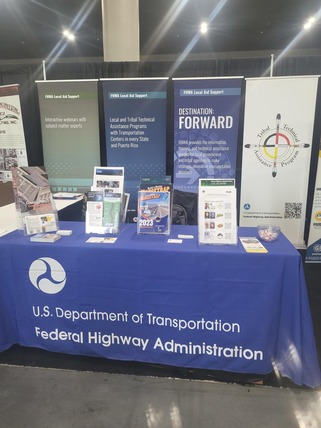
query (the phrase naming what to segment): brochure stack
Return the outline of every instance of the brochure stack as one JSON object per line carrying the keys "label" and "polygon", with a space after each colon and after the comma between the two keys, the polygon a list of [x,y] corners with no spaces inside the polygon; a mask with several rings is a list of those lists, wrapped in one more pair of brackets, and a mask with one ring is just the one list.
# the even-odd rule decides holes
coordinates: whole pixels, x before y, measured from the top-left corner
{"label": "brochure stack", "polygon": [[124,194],[124,167],[94,167],[93,185],[87,195],[86,228],[86,233],[109,234],[119,234],[120,225],[124,218],[124,212],[127,208],[129,196]]}

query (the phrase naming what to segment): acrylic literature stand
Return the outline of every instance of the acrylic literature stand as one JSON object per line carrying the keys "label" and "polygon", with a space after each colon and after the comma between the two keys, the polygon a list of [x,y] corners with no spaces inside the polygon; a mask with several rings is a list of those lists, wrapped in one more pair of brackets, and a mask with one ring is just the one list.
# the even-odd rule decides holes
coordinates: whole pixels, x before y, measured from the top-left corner
{"label": "acrylic literature stand", "polygon": [[54,232],[59,230],[58,214],[55,205],[50,188],[48,177],[44,167],[12,167],[12,180],[17,218],[17,229],[27,235],[32,235],[42,233]]}
{"label": "acrylic literature stand", "polygon": [[120,230],[120,225],[124,217],[123,210],[124,204],[128,206],[128,197],[124,197],[124,167],[94,167],[93,185],[87,195],[86,226],[86,233],[107,234],[118,234]]}
{"label": "acrylic literature stand", "polygon": [[199,179],[198,209],[198,236],[199,244],[226,244],[237,245],[236,202],[236,191],[234,179]]}
{"label": "acrylic literature stand", "polygon": [[169,176],[162,177],[143,177],[141,180],[140,189],[138,193],[138,197],[137,234],[158,234],[169,235],[171,230],[171,223],[172,193],[171,191],[172,187]]}

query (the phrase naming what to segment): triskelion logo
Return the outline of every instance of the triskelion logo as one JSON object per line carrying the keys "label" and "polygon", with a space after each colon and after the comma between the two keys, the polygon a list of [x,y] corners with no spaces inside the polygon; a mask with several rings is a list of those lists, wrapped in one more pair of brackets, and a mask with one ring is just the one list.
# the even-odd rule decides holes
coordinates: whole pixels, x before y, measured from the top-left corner
{"label": "triskelion logo", "polygon": [[259,139],[258,144],[245,144],[245,148],[254,149],[254,153],[261,164],[269,168],[272,168],[272,177],[276,177],[278,166],[285,167],[293,163],[298,155],[301,149],[309,148],[311,144],[302,143],[298,135],[293,128],[289,125],[281,122],[281,115],[279,112],[276,116],[276,127],[274,128],[268,126],[260,131],[257,135]]}
{"label": "triskelion logo", "polygon": [[34,261],[31,265],[29,269],[29,278],[32,284],[39,290],[45,293],[50,294],[55,294],[60,292],[64,287],[66,283],[66,273],[64,269],[59,262],[54,259],[46,257],[44,257]]}

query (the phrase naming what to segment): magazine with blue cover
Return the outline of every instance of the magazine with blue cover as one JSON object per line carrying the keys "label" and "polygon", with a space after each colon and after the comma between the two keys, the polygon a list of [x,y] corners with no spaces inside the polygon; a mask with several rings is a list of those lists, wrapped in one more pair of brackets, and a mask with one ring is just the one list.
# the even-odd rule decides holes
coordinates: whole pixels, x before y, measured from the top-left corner
{"label": "magazine with blue cover", "polygon": [[168,235],[170,234],[171,218],[171,196],[170,198],[171,193],[167,191],[159,191],[155,192],[146,190],[140,190],[138,193],[138,207],[137,230],[137,234],[163,234]]}

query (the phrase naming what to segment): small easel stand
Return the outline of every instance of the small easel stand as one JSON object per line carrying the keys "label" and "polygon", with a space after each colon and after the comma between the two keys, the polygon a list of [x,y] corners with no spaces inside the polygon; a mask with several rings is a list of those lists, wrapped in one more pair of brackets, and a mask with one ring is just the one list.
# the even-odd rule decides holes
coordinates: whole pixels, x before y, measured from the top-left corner
{"label": "small easel stand", "polygon": [[49,180],[44,167],[12,167],[12,180],[17,218],[17,229],[26,235],[43,234],[52,232],[56,232],[59,228],[58,216],[54,201],[50,189]]}
{"label": "small easel stand", "polygon": [[198,238],[199,244],[220,244],[237,245],[237,231],[236,196],[235,179],[199,179],[198,206]]}

